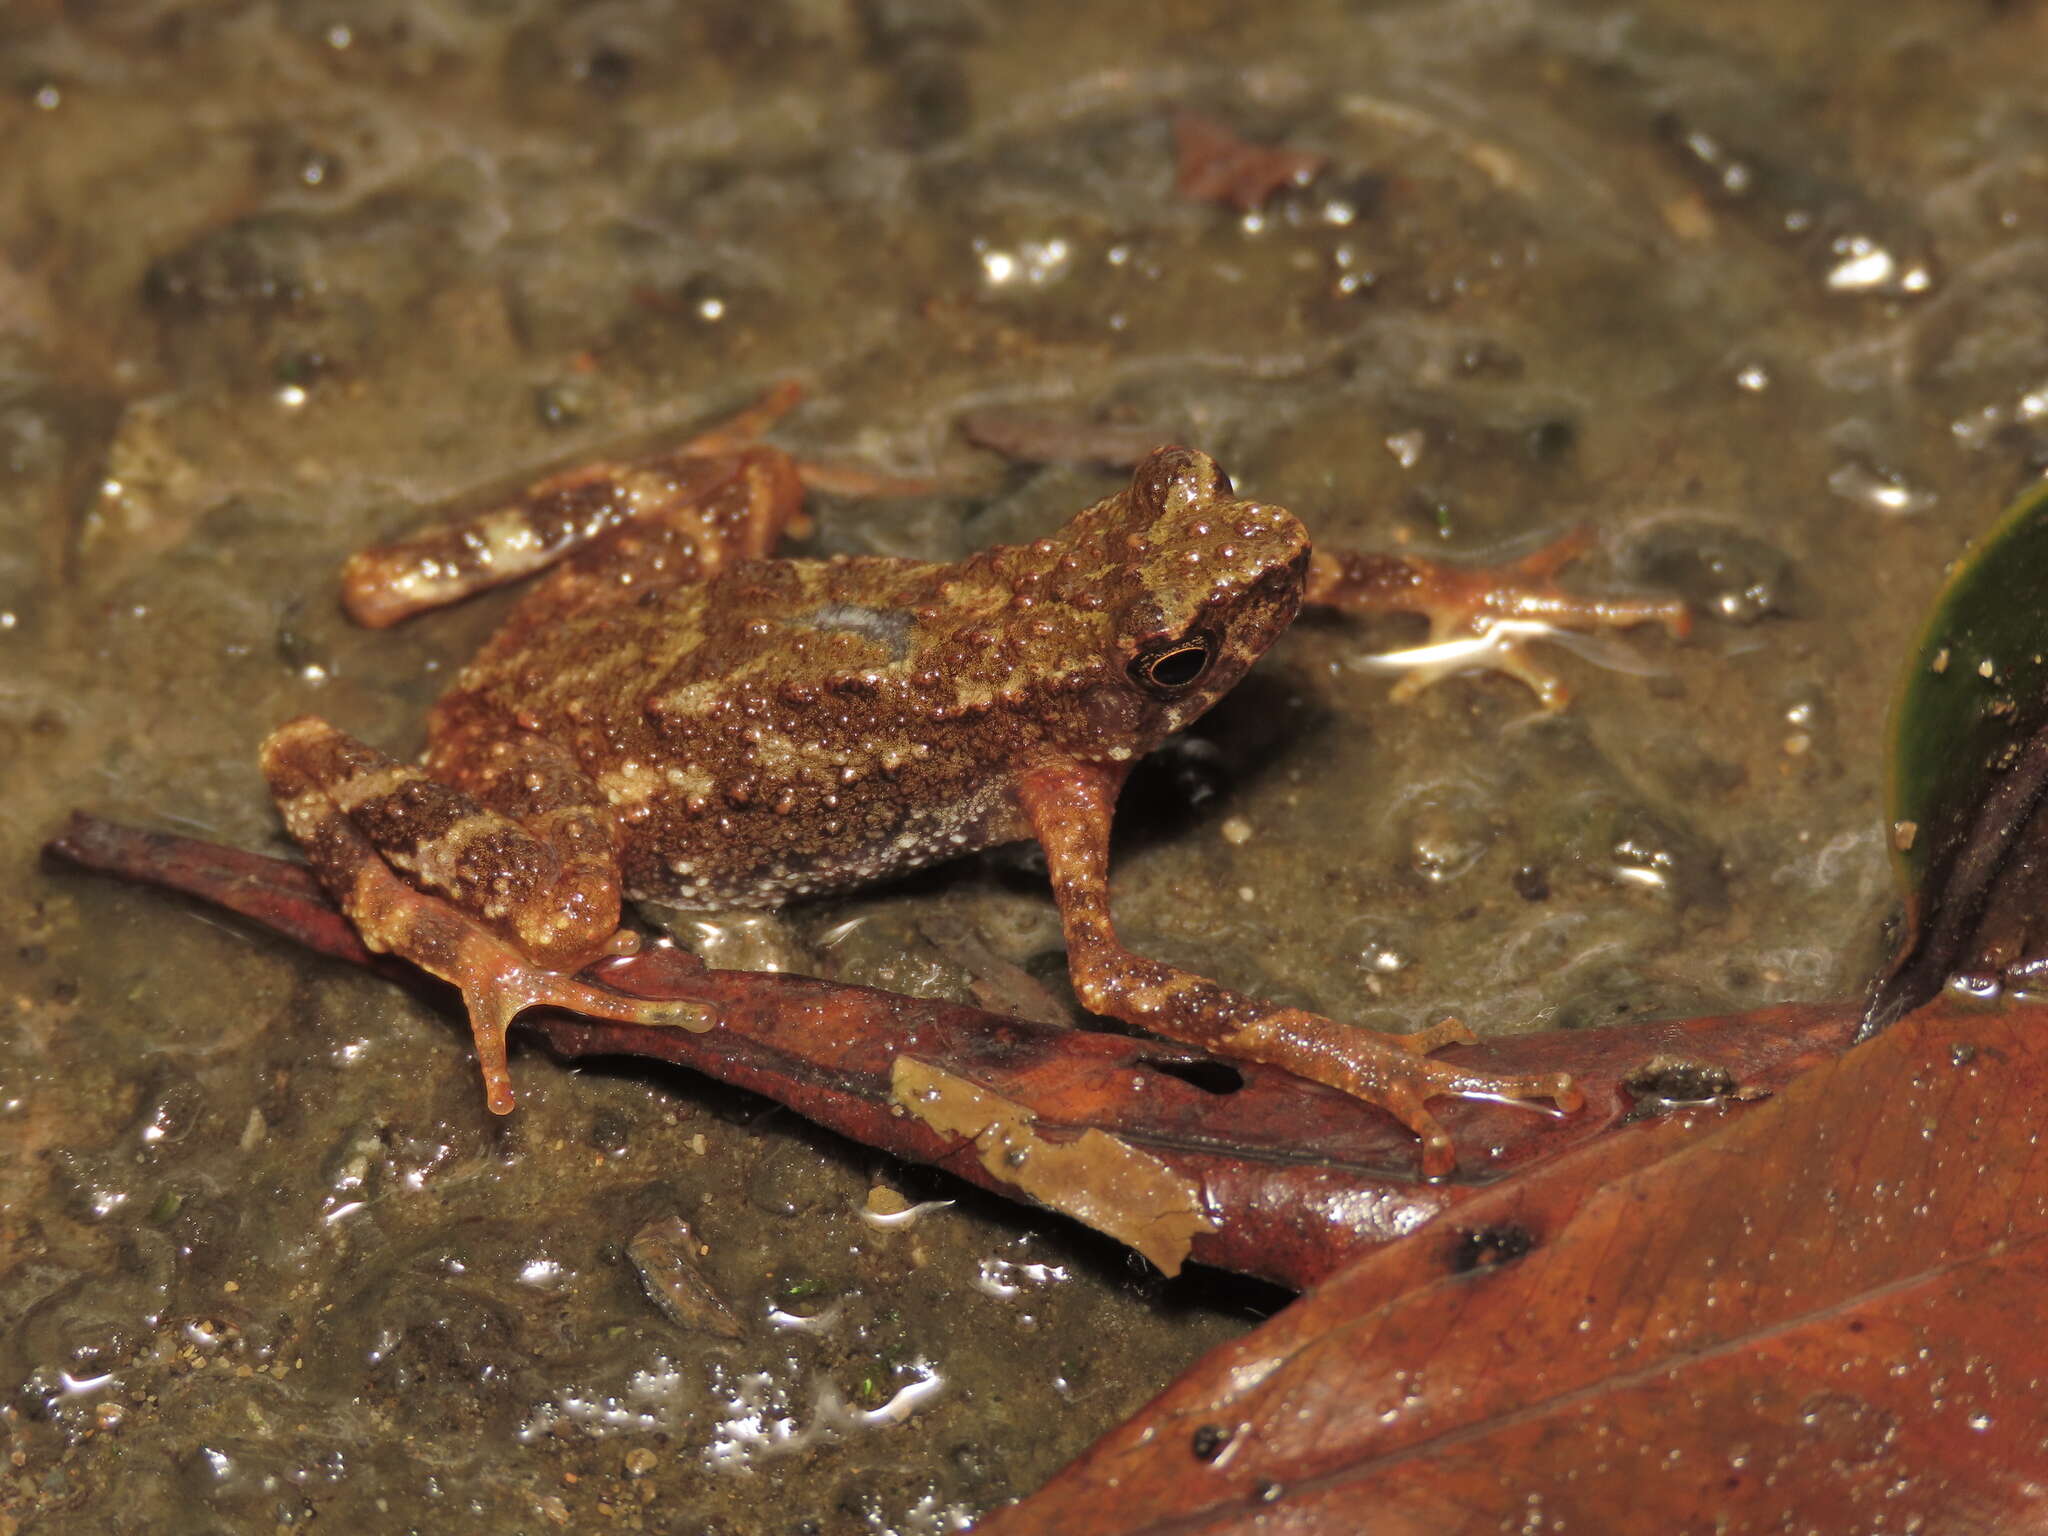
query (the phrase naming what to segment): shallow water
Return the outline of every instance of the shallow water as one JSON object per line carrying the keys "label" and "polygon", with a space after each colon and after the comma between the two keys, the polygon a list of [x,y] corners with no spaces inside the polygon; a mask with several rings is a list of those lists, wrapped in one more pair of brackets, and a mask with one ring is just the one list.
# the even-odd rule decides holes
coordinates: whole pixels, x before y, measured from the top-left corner
{"label": "shallow water", "polygon": [[[1298,4],[1129,7],[446,2],[11,7],[0,24],[0,653],[0,993],[15,1021],[0,1047],[1,1510],[39,1531],[244,1531],[320,1520],[360,1529],[944,1532],[1033,1485],[1270,1298],[1199,1275],[1165,1285],[1109,1244],[814,1133],[784,1113],[671,1072],[569,1069],[515,1052],[521,1113],[487,1116],[460,1030],[425,1004],[176,901],[38,867],[34,851],[72,805],[258,848],[280,846],[252,755],[271,724],[308,709],[398,751],[501,600],[369,635],[335,610],[331,576],[345,552],[453,494],[706,420],[792,374],[813,391],[779,442],[964,487],[909,501],[820,500],[816,548],[941,555],[1046,531],[1115,483],[1095,469],[1006,467],[954,431],[972,409],[1108,417],[1195,442],[1329,541],[1505,556],[1578,522],[1599,530],[1582,588],[1683,591],[1703,612],[1690,643],[1643,635],[1558,660],[1579,701],[1551,718],[1502,678],[1453,679],[1398,709],[1364,659],[1408,632],[1307,621],[1127,795],[1118,913],[1134,946],[1360,1022],[1408,1027],[1454,1009],[1484,1031],[1586,1026],[1852,992],[1883,953],[1882,715],[1895,668],[1945,564],[2048,459],[2048,124],[2037,86],[2048,16],[2038,4]],[[1026,861],[1001,855],[781,918],[680,926],[721,963],[776,963],[934,995],[1064,995],[1051,904]],[[1173,197],[1170,114],[1181,105],[1330,157],[1323,175],[1250,216]],[[747,1334],[723,1340],[655,1310],[624,1252],[642,1226],[680,1213]],[[943,1204],[898,1227],[862,1220],[874,1184]]]}

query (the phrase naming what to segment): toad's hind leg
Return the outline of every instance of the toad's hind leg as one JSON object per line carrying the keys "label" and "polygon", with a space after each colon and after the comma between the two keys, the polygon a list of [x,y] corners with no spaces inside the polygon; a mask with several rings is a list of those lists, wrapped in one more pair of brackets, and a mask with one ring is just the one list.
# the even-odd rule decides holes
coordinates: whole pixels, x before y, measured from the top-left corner
{"label": "toad's hind leg", "polygon": [[1383,1034],[1247,997],[1197,974],[1131,953],[1117,939],[1110,917],[1108,878],[1109,825],[1120,774],[1091,765],[1079,764],[1029,774],[1020,787],[1021,806],[1045,852],[1067,944],[1070,970],[1079,999],[1091,1010],[1231,1056],[1281,1067],[1385,1108],[1421,1139],[1421,1170],[1430,1177],[1449,1173],[1457,1164],[1453,1142],[1426,1106],[1432,1097],[1549,1098],[1566,1111],[1579,1108],[1583,1097],[1564,1073],[1493,1077],[1427,1058],[1428,1051],[1473,1038],[1460,1025],[1446,1024],[1408,1035]]}
{"label": "toad's hind leg", "polygon": [[611,834],[597,818],[559,793],[546,795],[530,827],[480,804],[461,791],[371,749],[315,717],[301,717],[278,728],[262,745],[262,767],[286,824],[331,896],[345,911],[370,949],[399,955],[462,990],[492,1111],[503,1115],[515,1105],[506,1060],[505,1029],[516,1014],[537,1003],[627,1023],[705,1029],[712,1021],[694,1004],[632,998],[568,975],[606,954],[626,952],[618,940],[619,890]]}
{"label": "toad's hind leg", "polygon": [[341,596],[352,618],[369,627],[384,627],[412,615],[524,577],[607,541],[635,524],[643,525],[653,549],[627,551],[645,580],[648,569],[666,563],[669,580],[697,580],[732,559],[768,555],[784,534],[801,535],[806,529],[800,468],[788,455],[753,441],[796,403],[801,389],[785,382],[741,413],[679,446],[633,459],[593,461],[541,479],[496,506],[355,554],[344,567]]}

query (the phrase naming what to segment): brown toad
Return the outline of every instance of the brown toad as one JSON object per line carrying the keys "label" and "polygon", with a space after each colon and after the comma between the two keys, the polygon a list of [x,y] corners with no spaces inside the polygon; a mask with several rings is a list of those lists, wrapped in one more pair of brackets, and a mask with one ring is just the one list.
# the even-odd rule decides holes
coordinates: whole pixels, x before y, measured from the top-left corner
{"label": "brown toad", "polygon": [[[620,923],[621,896],[701,906],[764,906],[853,886],[993,844],[1033,838],[1044,847],[1078,997],[1089,1009],[1236,1057],[1276,1064],[1385,1106],[1422,1138],[1424,1171],[1447,1172],[1456,1157],[1425,1101],[1441,1093],[1548,1098],[1569,1109],[1579,1098],[1564,1076],[1487,1077],[1427,1057],[1435,1046],[1470,1037],[1453,1022],[1408,1035],[1384,1035],[1260,1001],[1122,948],[1111,924],[1107,863],[1112,806],[1132,764],[1225,693],[1308,602],[1427,613],[1441,635],[1520,615],[1575,626],[1684,621],[1675,605],[1569,599],[1543,579],[1570,551],[1560,546],[1509,574],[1452,570],[1414,559],[1318,553],[1286,510],[1239,499],[1211,459],[1189,448],[1159,448],[1138,467],[1128,488],[1077,514],[1057,536],[940,565],[895,558],[770,559],[777,538],[802,521],[799,467],[780,451],[746,444],[795,397],[790,389],[674,453],[558,475],[483,517],[356,556],[345,575],[345,603],[358,620],[378,626],[554,564],[434,708],[423,765],[404,766],[311,716],[286,723],[263,744],[262,765],[289,829],[371,948],[402,955],[462,989],[493,1111],[513,1107],[503,1032],[516,1012],[540,1002],[627,1022],[709,1027],[693,1005],[631,999],[573,974],[638,942]],[[1555,701],[1556,685],[1513,650],[1493,659]]]}

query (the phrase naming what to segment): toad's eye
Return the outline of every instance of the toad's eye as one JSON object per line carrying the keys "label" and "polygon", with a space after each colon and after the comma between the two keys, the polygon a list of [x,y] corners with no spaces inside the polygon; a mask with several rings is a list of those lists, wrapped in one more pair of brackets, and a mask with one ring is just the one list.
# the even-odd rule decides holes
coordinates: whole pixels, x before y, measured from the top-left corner
{"label": "toad's eye", "polygon": [[1128,666],[1128,674],[1134,683],[1155,694],[1168,696],[1181,692],[1196,682],[1207,670],[1211,657],[1210,645],[1198,638],[1183,638],[1158,643],[1137,655]]}

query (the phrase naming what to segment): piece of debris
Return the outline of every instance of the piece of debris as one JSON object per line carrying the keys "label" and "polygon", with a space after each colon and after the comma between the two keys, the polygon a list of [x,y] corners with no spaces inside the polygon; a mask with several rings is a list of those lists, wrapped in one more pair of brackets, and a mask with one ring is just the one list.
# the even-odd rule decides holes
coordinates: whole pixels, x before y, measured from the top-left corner
{"label": "piece of debris", "polygon": [[1327,157],[1313,152],[1249,143],[1224,124],[1191,111],[1181,110],[1173,119],[1177,161],[1175,190],[1178,195],[1191,200],[1224,203],[1243,213],[1257,212],[1281,187],[1306,185],[1327,164]]}
{"label": "piece of debris", "polygon": [[665,1316],[682,1327],[734,1339],[744,1337],[748,1329],[698,1266],[701,1245],[687,1222],[673,1214],[649,1222],[632,1237],[626,1250],[647,1296]]}
{"label": "piece of debris", "polygon": [[1036,1118],[1027,1107],[906,1054],[893,1062],[892,1089],[897,1102],[934,1129],[969,1140],[985,1169],[1038,1203],[1069,1215],[1138,1251],[1168,1276],[1178,1273],[1195,1234],[1217,1230],[1203,1206],[1199,1186],[1151,1156],[1095,1128],[1055,1142],[1038,1133]]}

